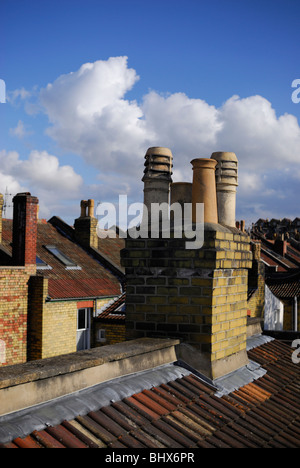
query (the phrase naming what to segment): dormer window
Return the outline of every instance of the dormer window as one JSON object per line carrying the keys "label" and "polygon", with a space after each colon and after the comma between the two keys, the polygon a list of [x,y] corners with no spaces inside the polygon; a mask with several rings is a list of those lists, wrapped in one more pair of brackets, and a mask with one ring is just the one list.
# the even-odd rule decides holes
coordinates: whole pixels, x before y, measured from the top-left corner
{"label": "dormer window", "polygon": [[79,266],[74,262],[67,256],[58,248],[54,245],[45,245],[46,249],[62,263],[66,268],[67,269],[80,269],[81,271],[81,267]]}

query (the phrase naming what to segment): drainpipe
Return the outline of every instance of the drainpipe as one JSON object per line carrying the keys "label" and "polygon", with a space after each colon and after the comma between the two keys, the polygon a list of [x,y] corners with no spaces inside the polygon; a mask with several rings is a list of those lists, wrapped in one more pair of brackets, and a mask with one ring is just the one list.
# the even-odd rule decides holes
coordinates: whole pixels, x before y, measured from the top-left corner
{"label": "drainpipe", "polygon": [[295,296],[294,299],[294,331],[297,332],[298,330],[298,311],[297,296]]}

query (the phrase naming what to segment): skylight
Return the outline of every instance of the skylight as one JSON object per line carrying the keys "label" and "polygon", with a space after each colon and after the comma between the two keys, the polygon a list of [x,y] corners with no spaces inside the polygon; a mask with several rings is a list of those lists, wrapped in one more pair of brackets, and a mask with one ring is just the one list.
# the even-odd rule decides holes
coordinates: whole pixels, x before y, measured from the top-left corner
{"label": "skylight", "polygon": [[50,266],[40,258],[41,257],[36,256],[36,265],[37,269],[52,269],[52,267]]}
{"label": "skylight", "polygon": [[68,257],[63,253],[54,245],[45,245],[46,249],[52,253],[61,263],[65,265],[66,269],[80,269],[82,268],[75,263]]}

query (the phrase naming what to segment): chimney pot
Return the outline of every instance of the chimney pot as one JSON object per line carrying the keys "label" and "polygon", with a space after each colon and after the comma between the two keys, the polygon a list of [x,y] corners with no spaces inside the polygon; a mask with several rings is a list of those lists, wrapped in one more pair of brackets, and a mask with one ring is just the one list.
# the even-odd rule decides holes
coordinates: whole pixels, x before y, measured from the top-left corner
{"label": "chimney pot", "polygon": [[193,168],[192,200],[192,221],[196,223],[196,203],[204,203],[204,222],[218,224],[217,200],[216,195],[215,169],[217,162],[212,159],[198,158],[191,161]]}
{"label": "chimney pot", "polygon": [[172,183],[172,163],[173,157],[170,149],[163,147],[150,147],[145,154],[145,164],[144,175],[142,179],[144,183],[144,204],[147,208],[148,220],[150,222],[151,207],[152,203],[169,203],[170,184]]}
{"label": "chimney pot", "polygon": [[86,211],[87,201],[85,200],[81,200],[80,206],[81,208],[81,212],[80,217],[86,217]]}
{"label": "chimney pot", "polygon": [[218,215],[219,223],[232,227],[235,227],[236,197],[236,188],[238,185],[238,160],[234,152],[213,152],[210,158],[217,161],[216,174],[216,184],[218,208]]}
{"label": "chimney pot", "polygon": [[93,199],[89,199],[88,202],[88,216],[93,218],[94,216],[94,201]]}
{"label": "chimney pot", "polygon": [[[171,184],[170,206],[171,205],[175,203],[179,203],[181,205],[182,211],[183,212],[185,203],[192,203],[192,183],[184,182],[177,182]],[[170,216],[172,220],[174,216],[174,215],[173,211],[171,211]]]}

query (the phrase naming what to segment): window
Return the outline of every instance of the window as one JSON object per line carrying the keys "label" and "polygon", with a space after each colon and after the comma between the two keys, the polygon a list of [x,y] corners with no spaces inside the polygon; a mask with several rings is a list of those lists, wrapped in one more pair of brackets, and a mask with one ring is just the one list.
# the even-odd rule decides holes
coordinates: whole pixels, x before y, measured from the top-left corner
{"label": "window", "polygon": [[97,342],[102,342],[102,343],[106,342],[106,330],[102,329],[101,329],[97,331]]}
{"label": "window", "polygon": [[90,347],[90,319],[92,311],[92,308],[81,308],[77,310],[77,351],[78,351],[91,348]]}
{"label": "window", "polygon": [[52,253],[59,261],[65,265],[66,269],[80,269],[82,268],[75,263],[68,257],[63,253],[54,245],[45,245],[46,249]]}
{"label": "window", "polygon": [[41,257],[36,256],[36,263],[37,269],[43,270],[44,269],[52,269],[52,267],[50,266],[40,258]]}
{"label": "window", "polygon": [[6,363],[6,344],[1,338],[0,340],[0,364],[2,364]]}

